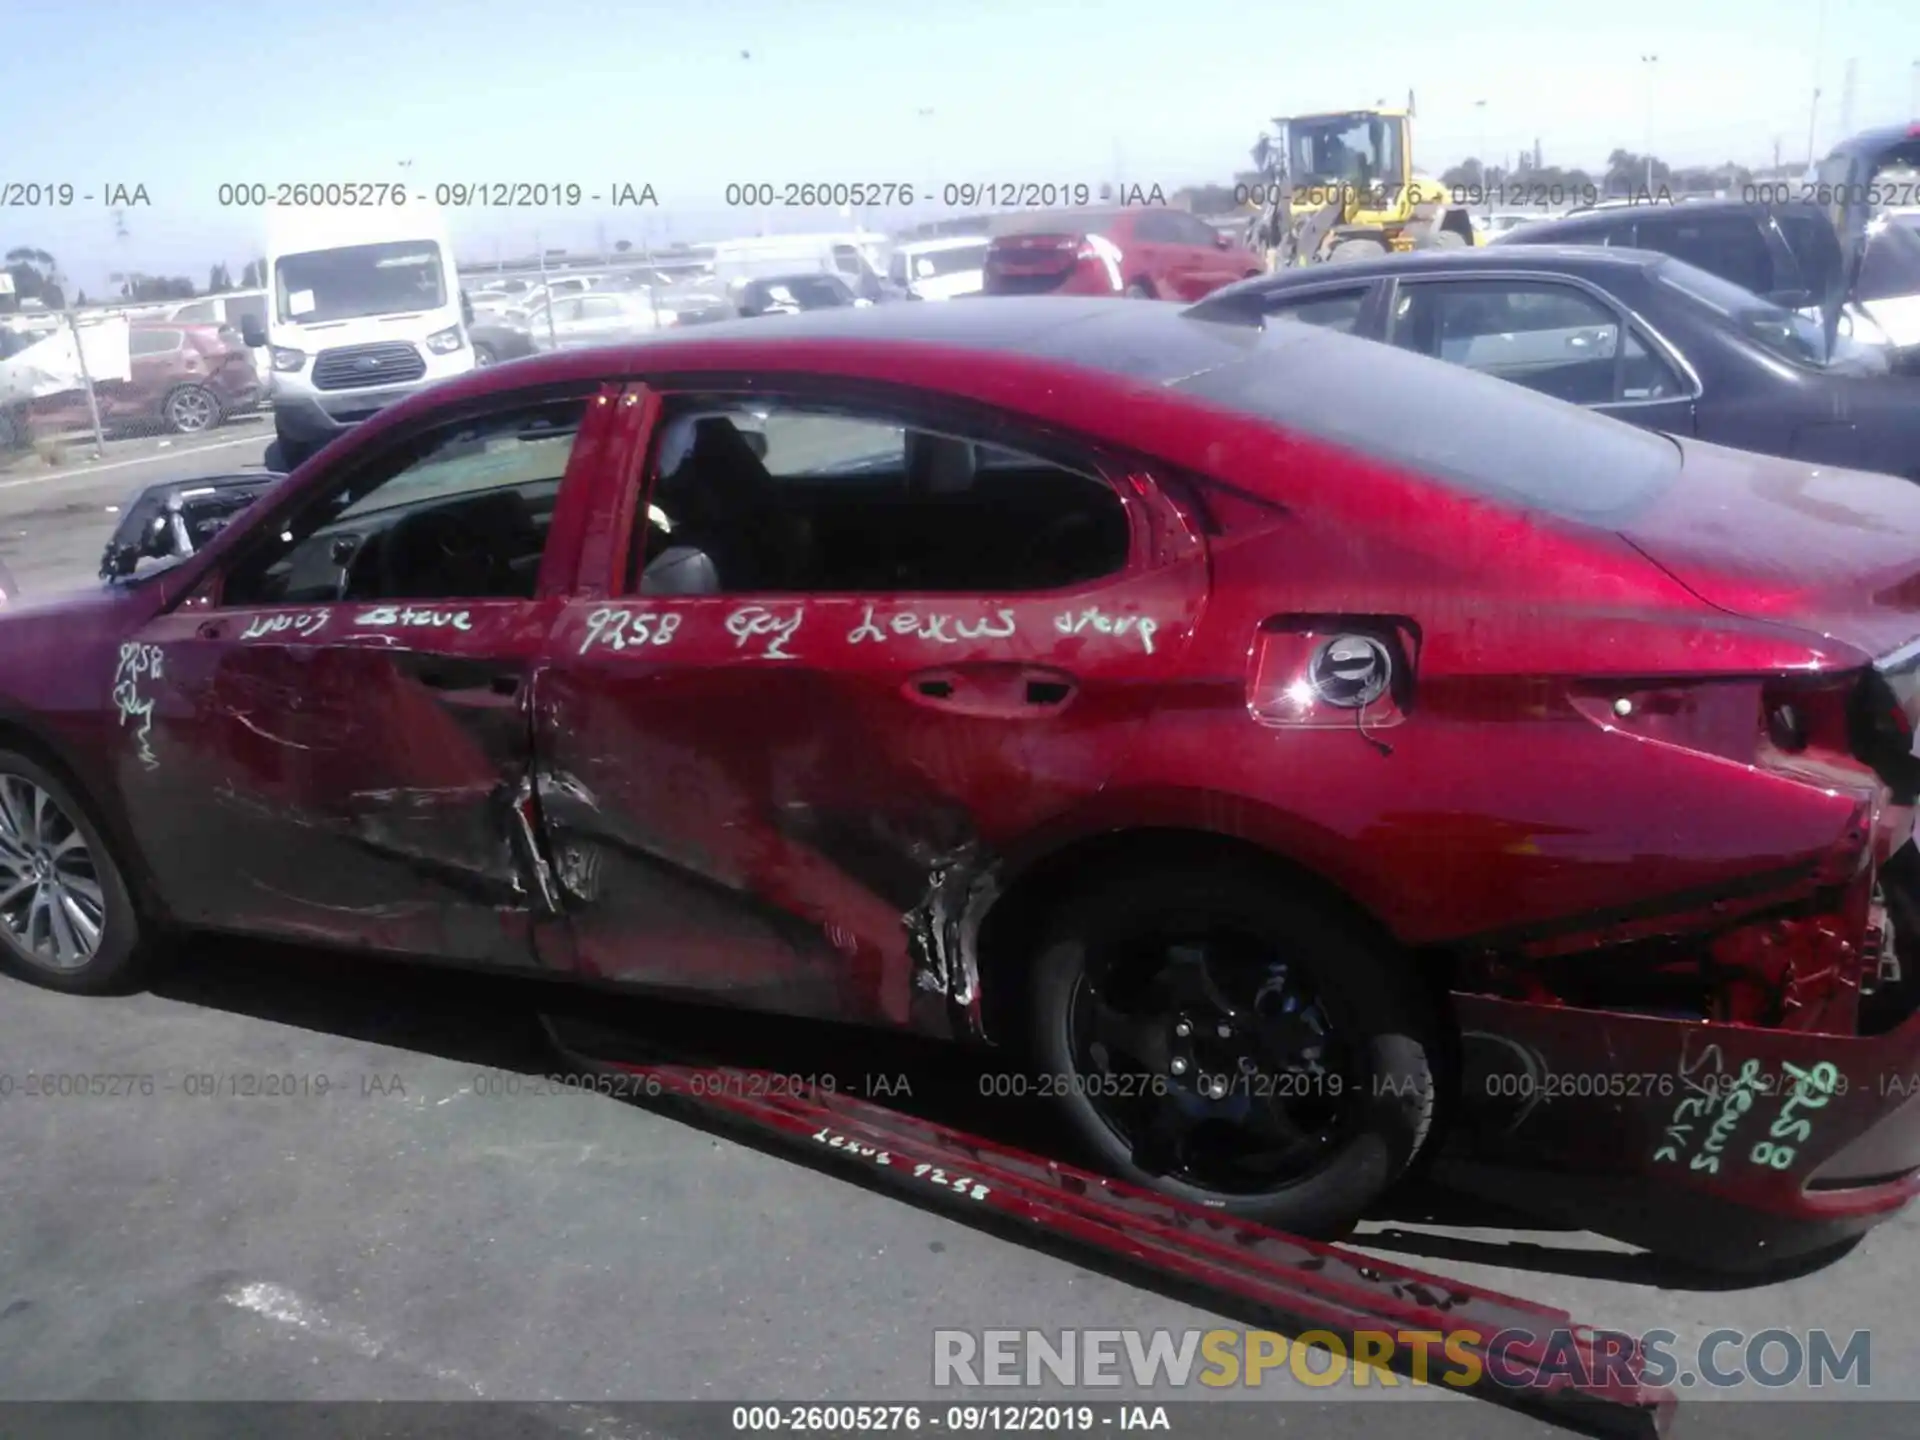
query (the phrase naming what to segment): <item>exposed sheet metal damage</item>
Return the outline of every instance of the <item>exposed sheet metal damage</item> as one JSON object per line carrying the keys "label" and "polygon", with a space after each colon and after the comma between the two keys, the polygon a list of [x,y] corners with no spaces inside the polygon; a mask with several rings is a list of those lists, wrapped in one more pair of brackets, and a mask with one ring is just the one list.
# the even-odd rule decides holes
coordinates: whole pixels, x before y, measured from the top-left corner
{"label": "exposed sheet metal damage", "polygon": [[[384,859],[400,861],[408,873],[440,889],[507,912],[524,910],[546,873],[537,845],[524,853],[517,787],[430,787],[357,791],[343,796],[338,810],[328,814],[297,806],[282,806],[223,784],[213,791],[214,803],[247,816],[318,834]],[[349,906],[301,896],[250,871],[245,877],[256,889],[336,912],[395,920],[433,907],[432,901],[390,903],[376,906]]]}
{"label": "exposed sheet metal damage", "polygon": [[1631,917],[1603,917],[1557,934],[1529,937],[1462,956],[1457,988],[1468,993],[1585,1010],[1637,1012],[1772,1029],[1847,1035],[1859,1033],[1865,1003],[1900,973],[1891,943],[1894,920],[1874,868],[1849,860],[1842,869],[1800,870],[1767,877],[1744,893],[1730,893]]}
{"label": "exposed sheet metal damage", "polygon": [[978,841],[935,857],[929,866],[926,895],[903,916],[914,960],[915,988],[943,995],[968,1018],[970,1031],[978,1033],[979,977],[973,941],[982,918],[999,893],[995,870]]}

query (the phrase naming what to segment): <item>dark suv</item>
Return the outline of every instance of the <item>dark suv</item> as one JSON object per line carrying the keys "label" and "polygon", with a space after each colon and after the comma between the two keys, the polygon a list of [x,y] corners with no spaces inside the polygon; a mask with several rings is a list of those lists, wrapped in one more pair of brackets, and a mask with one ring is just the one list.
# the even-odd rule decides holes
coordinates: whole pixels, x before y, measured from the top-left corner
{"label": "dark suv", "polygon": [[[1671,255],[1789,309],[1803,311],[1817,307],[1842,283],[1843,255],[1831,220],[1819,206],[1803,203],[1755,204],[1731,200],[1598,208],[1515,229],[1499,239],[1499,246],[1583,244],[1632,247]],[[1849,300],[1863,310],[1895,346],[1894,367],[1906,373],[1920,372],[1920,329],[1911,312],[1920,302],[1920,233],[1890,224],[1871,236]]]}

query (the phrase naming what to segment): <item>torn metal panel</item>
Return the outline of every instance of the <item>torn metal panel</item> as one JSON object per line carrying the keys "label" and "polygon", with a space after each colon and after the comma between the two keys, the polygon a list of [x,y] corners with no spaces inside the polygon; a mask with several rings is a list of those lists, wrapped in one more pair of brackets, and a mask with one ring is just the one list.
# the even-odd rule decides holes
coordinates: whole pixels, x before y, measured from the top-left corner
{"label": "torn metal panel", "polygon": [[978,970],[970,938],[998,888],[981,843],[974,840],[934,859],[928,870],[924,898],[903,916],[914,964],[914,988],[943,995],[964,1012],[973,1013],[978,1007]]}
{"label": "torn metal panel", "polygon": [[513,788],[507,810],[512,823],[513,853],[532,885],[523,885],[516,875],[516,890],[523,894],[529,889],[538,899],[546,914],[552,916],[561,913],[561,899],[547,855],[534,782],[530,773],[523,773]]}

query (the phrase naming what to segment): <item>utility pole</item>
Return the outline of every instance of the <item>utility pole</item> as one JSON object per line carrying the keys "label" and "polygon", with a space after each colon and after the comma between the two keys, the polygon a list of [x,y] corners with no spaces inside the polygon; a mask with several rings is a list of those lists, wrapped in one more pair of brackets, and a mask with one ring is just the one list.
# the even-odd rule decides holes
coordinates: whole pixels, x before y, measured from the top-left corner
{"label": "utility pole", "polygon": [[1816,140],[1819,106],[1822,93],[1819,82],[1822,68],[1827,11],[1827,0],[1820,0],[1814,52],[1813,83],[1811,95],[1807,152],[1807,166],[1810,171],[1816,160]]}
{"label": "utility pole", "polygon": [[1840,135],[1844,137],[1852,134],[1858,65],[1857,59],[1849,58],[1845,64],[1840,113]]}
{"label": "utility pole", "polygon": [[921,137],[923,176],[923,195],[920,203],[937,216],[935,189],[938,184],[932,139],[936,111],[935,107],[918,107],[915,113]]}
{"label": "utility pole", "polygon": [[553,314],[554,308],[554,295],[548,287],[547,254],[540,231],[535,231],[535,247],[538,253],[542,288],[542,296],[545,306],[546,327],[551,348],[557,350],[557,337],[555,331]]}
{"label": "utility pole", "polygon": [[98,460],[104,456],[104,434],[95,390],[85,356],[81,329],[71,301],[71,294],[66,277],[60,274],[56,266],[50,273],[49,279],[60,291],[65,321],[75,347],[77,364],[87,400],[93,435],[94,448],[90,458]]}
{"label": "utility pole", "polygon": [[1477,137],[1477,147],[1476,163],[1478,168],[1485,212],[1490,215],[1492,211],[1490,166],[1487,149],[1487,132],[1486,109],[1488,102],[1485,98],[1475,101]]}
{"label": "utility pole", "polygon": [[1655,54],[1642,54],[1641,59],[1645,68],[1646,79],[1645,156],[1646,164],[1645,187],[1650,201],[1654,190],[1654,166],[1653,143],[1655,91],[1655,79],[1659,57]]}

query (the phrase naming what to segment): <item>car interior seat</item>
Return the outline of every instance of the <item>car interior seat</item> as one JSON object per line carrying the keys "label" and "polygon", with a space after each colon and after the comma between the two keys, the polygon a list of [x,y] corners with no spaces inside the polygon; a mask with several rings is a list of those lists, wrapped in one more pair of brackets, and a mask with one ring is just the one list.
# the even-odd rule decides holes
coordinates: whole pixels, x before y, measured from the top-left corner
{"label": "car interior seat", "polygon": [[[659,479],[659,505],[673,520],[672,545],[648,558],[640,586],[642,594],[713,593],[785,589],[802,582],[809,568],[806,526],[781,510],[770,473],[742,433],[726,417],[706,416],[693,421],[691,444],[671,431],[661,447],[662,464],[671,464],[675,451],[684,447],[684,457]],[[686,591],[661,587],[685,584],[696,577],[702,586],[717,579],[715,590]],[[691,554],[678,555],[671,566],[661,565],[672,551],[696,552],[707,564],[697,563]]]}

